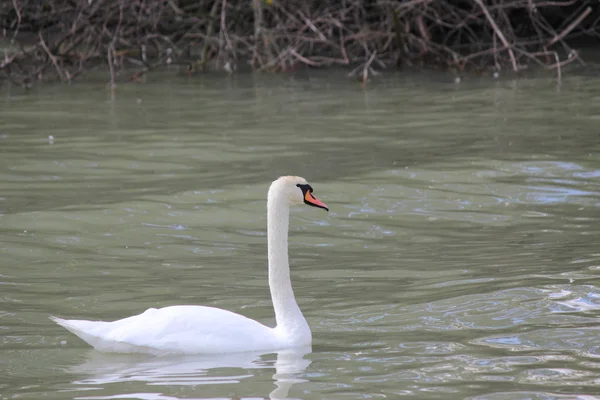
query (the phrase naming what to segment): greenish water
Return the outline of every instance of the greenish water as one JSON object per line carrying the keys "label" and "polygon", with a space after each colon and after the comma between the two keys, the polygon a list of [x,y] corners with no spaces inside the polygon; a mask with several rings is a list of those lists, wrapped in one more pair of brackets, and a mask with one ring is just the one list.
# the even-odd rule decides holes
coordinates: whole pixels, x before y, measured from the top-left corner
{"label": "greenish water", "polygon": [[[550,79],[452,84],[427,75],[384,79],[364,90],[357,84],[325,74],[308,77],[203,77],[121,86],[113,98],[103,84],[81,83],[26,92],[4,91],[0,104],[0,399],[355,399],[359,398],[480,399],[592,399],[600,393],[600,287],[600,137],[598,133],[600,78],[569,76],[560,88]],[[266,279],[266,191],[271,181],[283,174],[304,175],[331,210],[328,214],[306,207],[293,212],[291,224],[290,253],[295,293],[313,331],[313,348],[300,353],[157,358],[99,353],[46,318],[50,316],[111,320],[170,304],[201,304],[226,308],[268,324],[274,323]]]}

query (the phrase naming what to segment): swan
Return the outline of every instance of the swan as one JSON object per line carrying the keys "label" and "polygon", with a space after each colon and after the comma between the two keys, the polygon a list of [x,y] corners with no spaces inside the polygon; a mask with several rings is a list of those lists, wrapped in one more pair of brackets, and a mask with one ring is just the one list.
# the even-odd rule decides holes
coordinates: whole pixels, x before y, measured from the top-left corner
{"label": "swan", "polygon": [[313,195],[313,189],[304,178],[296,176],[283,176],[272,182],[268,191],[267,202],[268,280],[276,321],[276,328],[271,328],[251,319],[227,310],[206,306],[181,305],[158,308],[151,308],[140,314],[110,322],[82,320],[66,320],[51,315],[52,320],[77,336],[99,351],[117,353],[143,353],[156,355],[171,354],[210,354],[258,351],[274,351],[311,345],[312,339],[311,330],[295,299],[291,283],[288,256],[288,231],[290,206],[304,204],[329,211],[328,206]]}

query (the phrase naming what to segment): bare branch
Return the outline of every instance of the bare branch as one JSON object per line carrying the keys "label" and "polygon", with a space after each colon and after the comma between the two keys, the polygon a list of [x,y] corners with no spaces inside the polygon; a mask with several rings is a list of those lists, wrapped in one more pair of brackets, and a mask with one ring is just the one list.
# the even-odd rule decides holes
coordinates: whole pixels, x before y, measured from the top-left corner
{"label": "bare branch", "polygon": [[519,69],[513,52],[512,47],[508,42],[503,33],[499,28],[488,10],[484,4],[482,0],[474,0],[481,8],[489,22],[494,31],[509,53],[514,71],[517,72]]}
{"label": "bare branch", "polygon": [[65,79],[64,74],[62,70],[58,64],[56,57],[53,55],[47,46],[42,34],[41,30],[39,33],[40,44],[52,62],[61,80]]}
{"label": "bare branch", "polygon": [[581,14],[572,22],[559,34],[554,37],[546,46],[550,46],[563,39],[567,35],[578,25],[592,12],[592,7],[588,6],[582,14]]}
{"label": "bare branch", "polygon": [[[189,75],[201,70],[228,68],[230,59],[234,59],[237,65],[248,63],[257,71],[285,71],[303,66],[324,67],[335,65],[351,66],[354,75],[363,81],[376,74],[374,67],[386,69],[391,65],[434,65],[461,71],[509,68],[516,72],[530,64],[537,64],[564,76],[564,66],[574,60],[583,63],[571,38],[581,36],[600,37],[600,20],[590,0],[482,0],[456,2],[438,0],[381,0],[366,2],[359,0],[313,0],[199,0],[189,1],[167,0],[55,0],[42,2],[30,0],[6,0],[0,4],[4,29],[0,34],[14,40],[4,48],[0,65],[0,78],[23,85],[56,75],[63,81],[69,81],[99,66],[109,71],[111,85],[115,84],[121,69],[131,67],[130,80],[139,81],[151,71],[170,65],[170,70],[183,71]],[[24,39],[37,35],[35,44],[24,45]]]}

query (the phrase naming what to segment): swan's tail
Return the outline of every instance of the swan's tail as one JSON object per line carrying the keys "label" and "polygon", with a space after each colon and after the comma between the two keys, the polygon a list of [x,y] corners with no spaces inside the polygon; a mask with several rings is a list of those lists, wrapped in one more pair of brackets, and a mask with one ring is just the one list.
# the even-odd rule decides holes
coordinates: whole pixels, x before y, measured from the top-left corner
{"label": "swan's tail", "polygon": [[66,320],[53,316],[48,317],[61,326],[75,334],[79,336],[80,332],[86,334],[98,333],[100,327],[107,323],[99,321],[77,320]]}
{"label": "swan's tail", "polygon": [[160,354],[160,350],[150,348],[133,344],[110,338],[111,331],[114,327],[110,322],[81,320],[67,320],[52,316],[48,317],[56,323],[74,334],[97,350],[105,352],[118,353],[127,353],[134,352],[154,354]]}
{"label": "swan's tail", "polygon": [[99,350],[106,351],[115,351],[113,342],[106,341],[102,336],[109,330],[109,323],[100,321],[76,320],[67,320],[52,316],[48,317],[64,328],[76,335],[90,345]]}

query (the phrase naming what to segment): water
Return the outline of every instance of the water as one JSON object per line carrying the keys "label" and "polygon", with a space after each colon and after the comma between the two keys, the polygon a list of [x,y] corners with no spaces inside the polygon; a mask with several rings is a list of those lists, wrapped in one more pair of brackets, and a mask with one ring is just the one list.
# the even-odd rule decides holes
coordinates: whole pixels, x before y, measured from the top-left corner
{"label": "water", "polygon": [[[547,77],[515,81],[447,83],[444,78],[421,75],[384,79],[364,90],[357,84],[325,74],[306,77],[198,77],[120,86],[113,98],[102,83],[80,83],[26,92],[5,91],[0,104],[0,361],[0,399],[342,399],[373,398],[466,399],[594,399],[600,391],[599,287],[600,253],[600,145],[597,110],[599,78],[568,76],[561,87]],[[284,173],[305,176],[331,212],[304,207],[292,212],[290,248],[293,282],[297,298],[313,330],[313,349],[267,354],[161,358],[101,354],[50,321],[48,316],[110,320],[132,315],[148,308],[179,304],[205,304],[229,309],[271,325],[274,321],[266,279],[266,191],[271,181]]]}

